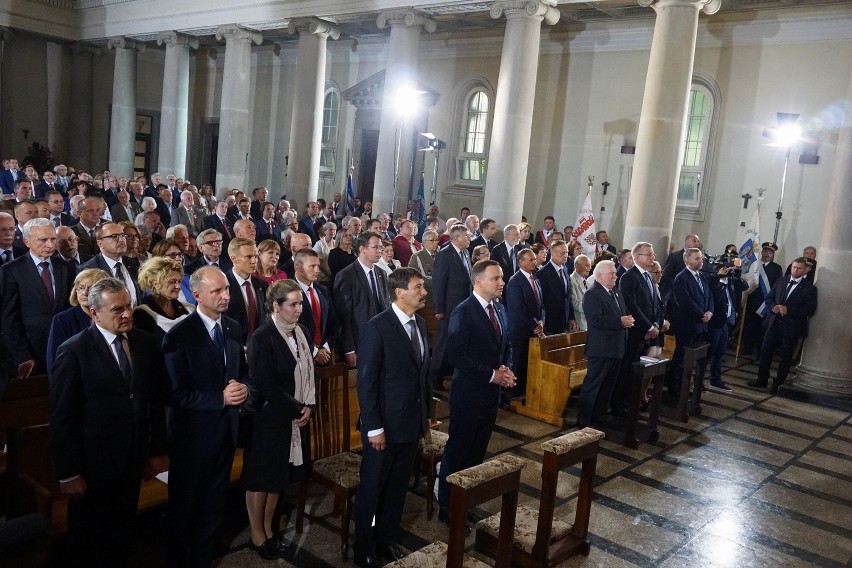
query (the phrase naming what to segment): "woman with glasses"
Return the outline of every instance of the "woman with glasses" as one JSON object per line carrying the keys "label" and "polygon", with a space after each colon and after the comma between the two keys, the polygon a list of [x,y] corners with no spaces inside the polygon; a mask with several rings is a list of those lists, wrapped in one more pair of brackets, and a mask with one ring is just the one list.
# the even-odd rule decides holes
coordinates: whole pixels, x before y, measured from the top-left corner
{"label": "woman with glasses", "polygon": [[134,309],[134,327],[157,336],[159,343],[170,329],[194,310],[193,306],[178,300],[184,275],[183,269],[179,261],[166,257],[155,257],[146,261],[139,270],[138,281],[140,287],[146,291],[145,299]]}
{"label": "woman with glasses", "polygon": [[[152,257],[166,257],[176,261],[183,267],[184,261],[184,255],[178,242],[173,239],[164,239],[155,245],[152,253]],[[184,275],[181,285],[181,290],[178,297],[179,301],[192,305],[196,303],[189,287],[189,275]]]}
{"label": "woman with glasses", "polygon": [[487,245],[480,245],[475,247],[471,255],[471,263],[472,265],[481,260],[489,260],[491,257],[491,253]]}
{"label": "woman with glasses", "polygon": [[55,315],[52,321],[48,339],[46,358],[46,364],[48,371],[52,368],[54,357],[59,346],[66,340],[87,328],[91,323],[91,315],[89,309],[88,295],[91,285],[110,276],[104,271],[99,269],[91,268],[82,271],[75,277],[69,300],[72,307]]}
{"label": "woman with glasses", "polygon": [[140,233],[136,225],[129,221],[122,221],[118,223],[123,230],[126,238],[127,246],[127,251],[122,255],[140,262],[148,258],[146,251],[144,255],[140,253],[139,247],[140,239]]}

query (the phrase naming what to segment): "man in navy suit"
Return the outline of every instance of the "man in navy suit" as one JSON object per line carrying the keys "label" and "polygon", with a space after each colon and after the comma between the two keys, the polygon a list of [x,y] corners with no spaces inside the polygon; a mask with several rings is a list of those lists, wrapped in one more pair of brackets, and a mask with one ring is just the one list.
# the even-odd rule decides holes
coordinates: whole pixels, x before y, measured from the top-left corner
{"label": "man in navy suit", "polygon": [[8,169],[3,169],[0,173],[0,187],[2,187],[3,194],[9,195],[13,194],[15,185],[18,180],[27,179],[25,173],[18,169],[18,159],[8,159],[3,161],[5,166],[8,161]]}
{"label": "man in navy suit", "polygon": [[229,478],[239,431],[239,408],[246,401],[248,369],[243,347],[242,332],[238,323],[225,315],[228,308],[230,295],[228,281],[224,274],[216,267],[202,267],[190,277],[190,286],[197,301],[197,310],[172,328],[163,339],[163,352],[170,385],[170,404],[172,408],[168,429],[170,464],[168,483],[171,523],[168,565],[175,567],[209,567],[217,530],[224,516]]}
{"label": "man in navy suit", "polygon": [[583,298],[583,307],[588,327],[585,348],[587,359],[587,374],[583,383],[578,404],[578,424],[581,428],[606,423],[608,419],[606,415],[625,352],[629,330],[634,324],[634,318],[628,312],[621,293],[615,286],[617,274],[613,261],[599,261],[595,268],[594,273],[596,284],[586,292]]}
{"label": "man in navy suit", "polygon": [[430,373],[433,386],[442,388],[442,379],[446,365],[445,356],[448,334],[449,315],[471,292],[471,266],[468,248],[470,237],[466,227],[460,223],[450,228],[450,242],[436,254],[432,276],[432,291],[437,327],[434,339]]}
{"label": "man in navy suit", "polygon": [[231,222],[227,217],[227,203],[224,199],[217,202],[214,214],[203,217],[203,229],[214,229],[219,232],[222,236],[223,241],[222,246],[222,251],[227,251],[230,241],[234,236],[233,228]]}
{"label": "man in navy suit", "polygon": [[0,309],[2,313],[3,337],[9,354],[18,370],[18,377],[25,378],[34,372],[43,373],[47,371],[45,362],[50,324],[54,315],[70,307],[69,299],[74,277],[69,265],[54,257],[57,240],[53,224],[47,219],[38,218],[29,220],[23,227],[23,240],[30,253],[5,263],[0,270],[2,289],[0,293]]}
{"label": "man in navy suit", "polygon": [[97,242],[100,252],[87,261],[77,267],[77,272],[92,268],[100,269],[124,282],[130,292],[132,303],[135,308],[142,300],[142,290],[136,282],[138,273],[138,261],[123,255],[127,250],[126,235],[122,227],[116,223],[109,222],[98,226],[95,232]]}
{"label": "man in navy suit", "polygon": [[499,389],[516,387],[515,376],[510,367],[512,356],[507,330],[508,320],[505,309],[497,300],[501,296],[504,285],[501,269],[496,261],[485,260],[476,263],[472,271],[473,293],[454,310],[450,317],[447,347],[447,357],[454,370],[452,387],[449,400],[450,408],[449,438],[445,450],[440,472],[439,493],[439,521],[448,522],[450,487],[446,479],[448,475],[483,462],[497,416]]}
{"label": "man in navy suit", "polygon": [[697,341],[706,339],[708,324],[713,314],[713,297],[709,283],[701,271],[704,259],[703,252],[698,248],[687,248],[683,254],[685,268],[676,276],[672,285],[672,293],[674,300],[673,310],[670,314],[674,321],[676,347],[672,360],[672,369],[669,392],[678,396],[683,372],[684,349]]}
{"label": "man in navy suit", "polygon": [[129,292],[121,281],[109,277],[94,284],[89,292],[91,316],[95,324],[61,345],[51,371],[51,455],[62,495],[68,497],[69,561],[74,566],[120,566],[127,562],[143,473],[149,478],[165,468],[166,443],[161,384],[165,371],[158,343],[153,336],[134,329]]}
{"label": "man in navy suit", "polygon": [[[469,252],[472,254],[474,249],[478,246],[487,245],[489,252],[493,251],[494,248],[497,243],[493,239],[493,238],[497,231],[496,221],[489,218],[481,220],[479,227],[480,233],[476,237],[472,239],[468,247]],[[512,275],[506,273],[505,275],[507,279]]]}
{"label": "man in navy suit", "polygon": [[770,368],[775,351],[780,348],[780,358],[776,377],[769,389],[770,393],[777,393],[778,389],[785,381],[792,363],[793,354],[799,339],[807,335],[808,325],[808,318],[814,314],[817,308],[818,300],[817,288],[806,279],[808,264],[803,256],[793,261],[790,275],[779,279],[768,294],[765,302],[769,311],[763,323],[766,330],[761,348],[757,381],[748,382],[750,387],[768,388]]}
{"label": "man in navy suit", "polygon": [[309,235],[313,244],[317,242],[318,238],[316,235],[314,227],[319,214],[319,207],[316,201],[311,201],[306,204],[306,214],[299,222],[298,226],[299,228],[299,232]]}
{"label": "man in navy suit", "polygon": [[508,280],[514,275],[518,268],[518,252],[525,247],[519,243],[519,233],[517,225],[511,224],[504,227],[503,233],[504,237],[504,242],[497,245],[491,250],[491,258],[499,263],[503,271],[504,278]]}
{"label": "man in navy suit", "polygon": [[295,273],[294,278],[302,290],[303,296],[303,309],[298,322],[304,326],[308,334],[313,340],[315,362],[319,365],[328,365],[331,361],[331,351],[333,346],[334,314],[331,295],[328,289],[317,282],[320,272],[320,262],[318,254],[312,249],[306,247],[296,252],[293,261]]}
{"label": "man in navy suit", "polygon": [[185,274],[191,275],[196,270],[207,265],[218,267],[224,272],[230,271],[233,266],[227,254],[223,254],[223,236],[217,231],[213,229],[206,229],[199,234],[196,238],[196,243],[199,253],[196,259],[184,267]]}
{"label": "man in navy suit", "polygon": [[228,316],[237,322],[242,331],[242,344],[246,345],[251,334],[265,321],[266,313],[265,303],[268,284],[263,280],[255,276],[258,258],[257,248],[253,240],[237,237],[230,242],[228,253],[233,266],[226,274],[230,287],[230,302],[226,312]]}
{"label": "man in navy suit", "polygon": [[357,389],[361,414],[359,422],[363,446],[359,485],[354,514],[356,535],[355,564],[362,568],[383,565],[376,558],[381,557],[392,562],[405,556],[395,542],[402,515],[409,478],[417,454],[419,437],[428,436],[431,401],[431,390],[428,379],[428,352],[426,321],[415,313],[425,305],[426,289],[424,280],[416,269],[403,267],[391,273],[388,278],[389,299],[393,300],[392,306],[365,323],[360,334]]}
{"label": "man in navy suit", "polygon": [[525,395],[529,346],[529,338],[537,336],[544,336],[543,322],[545,317],[541,287],[532,272],[535,266],[535,253],[529,249],[523,249],[518,254],[519,271],[510,277],[505,292],[508,317],[508,334],[512,349],[512,369],[517,378],[517,387],[514,393],[517,397]]}
{"label": "man in navy suit", "polygon": [[281,239],[281,231],[280,227],[275,219],[275,205],[269,202],[264,202],[262,210],[262,217],[256,220],[255,224],[257,228],[256,235],[256,242],[259,243],[264,240],[271,239],[280,243]]}
{"label": "man in navy suit", "polygon": [[339,338],[339,351],[344,354],[345,361],[351,367],[357,366],[357,357],[356,348],[359,342],[360,327],[376,315],[388,307],[386,275],[384,271],[374,265],[381,256],[383,248],[379,234],[372,231],[365,231],[358,236],[355,246],[358,255],[356,261],[340,271],[335,278],[333,296],[336,315],[340,321]]}
{"label": "man in navy suit", "polygon": [[536,275],[541,285],[546,315],[544,331],[548,335],[558,334],[578,330],[574,317],[571,298],[570,272],[567,266],[568,256],[568,246],[564,241],[558,240],[552,243],[550,249],[551,256],[550,261],[540,268]]}

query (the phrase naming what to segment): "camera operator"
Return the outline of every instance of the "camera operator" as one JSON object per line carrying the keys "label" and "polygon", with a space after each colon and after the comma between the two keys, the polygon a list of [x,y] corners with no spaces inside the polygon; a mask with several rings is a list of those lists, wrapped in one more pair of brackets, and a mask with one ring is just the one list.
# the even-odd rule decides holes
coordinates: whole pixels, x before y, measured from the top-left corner
{"label": "camera operator", "polygon": [[741,276],[741,269],[736,265],[736,261],[731,256],[723,255],[716,259],[711,259],[709,266],[715,270],[714,275],[707,278],[713,297],[713,314],[708,323],[708,338],[710,345],[708,356],[710,363],[710,383],[709,390],[714,392],[727,393],[734,392],[721,379],[721,363],[729,340],[730,332],[736,324],[737,309],[742,292],[747,289],[747,285]]}

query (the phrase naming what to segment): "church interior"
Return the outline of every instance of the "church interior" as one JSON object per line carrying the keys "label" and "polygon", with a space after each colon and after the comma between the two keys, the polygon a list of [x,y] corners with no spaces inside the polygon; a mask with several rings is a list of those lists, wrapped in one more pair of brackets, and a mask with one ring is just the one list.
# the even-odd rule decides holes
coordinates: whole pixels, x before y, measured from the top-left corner
{"label": "church interior", "polygon": [[[463,207],[502,226],[526,218],[535,229],[551,214],[559,227],[573,225],[589,192],[596,223],[619,249],[645,239],[666,253],[681,248],[684,235],[698,234],[710,255],[721,254],[728,243],[740,244],[756,218],[762,239],[777,243],[776,261],[786,267],[809,245],[817,248],[819,305],[788,393],[768,394],[745,386],[757,374],[757,359],[727,351],[722,366],[731,394],[704,393],[700,416],[659,418],[658,436],[631,449],[607,435],[598,448],[587,539],[591,550],[558,566],[796,566],[843,567],[852,564],[852,331],[848,323],[852,266],[852,1],[845,0],[417,0],[262,2],[255,0],[22,0],[0,3],[0,155],[24,159],[36,142],[49,148],[56,162],[94,173],[108,170],[117,175],[171,174],[221,190],[265,186],[276,200],[284,195],[301,215],[307,201],[353,191],[377,211],[403,213],[421,188],[447,219]],[[575,429],[576,401],[570,399],[563,427],[501,408],[487,457],[509,454],[529,461],[520,478],[518,504],[538,508],[542,489],[543,443]],[[298,547],[275,566],[355,566],[341,555],[337,502],[315,484],[309,493],[305,530],[297,535],[294,524],[297,487],[285,496],[283,530]],[[218,567],[269,565],[248,548],[244,493],[233,484]],[[447,536],[447,526],[426,515],[426,483],[409,491],[401,527],[403,548],[413,552]],[[162,560],[165,505],[139,514],[129,566],[151,566]],[[573,464],[558,473],[554,517],[573,519],[581,491],[581,467]],[[801,127],[802,136],[783,146],[773,143],[773,133],[790,121]],[[465,553],[491,566],[495,560],[476,546],[476,529],[465,539]],[[446,433],[447,393],[438,391],[437,417]],[[479,505],[482,512],[500,511],[500,499]],[[49,545],[62,549],[61,533]]]}

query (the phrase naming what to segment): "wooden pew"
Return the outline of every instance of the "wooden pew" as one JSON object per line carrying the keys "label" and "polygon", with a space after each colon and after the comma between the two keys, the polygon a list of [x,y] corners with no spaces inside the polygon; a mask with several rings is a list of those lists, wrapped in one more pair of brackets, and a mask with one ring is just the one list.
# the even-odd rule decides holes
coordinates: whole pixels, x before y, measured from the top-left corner
{"label": "wooden pew", "polygon": [[575,332],[530,339],[529,347],[526,397],[524,401],[512,401],[511,410],[523,415],[558,426],[563,426],[563,413],[571,393],[581,386],[586,374],[586,359],[584,351],[587,332]]}
{"label": "wooden pew", "polygon": [[11,379],[0,401],[0,474],[5,473],[7,466],[7,454],[2,451],[6,441],[6,432],[8,428],[22,427],[47,423],[49,419],[49,412],[50,406],[47,375],[40,375],[22,379]]}
{"label": "wooden pew", "polygon": [[[50,463],[50,433],[48,423],[34,426],[10,428],[9,433],[9,470],[8,483],[10,491],[9,514],[12,517],[31,512],[39,512],[49,520],[49,535],[55,536],[65,533],[67,529],[67,501],[61,494]],[[168,488],[166,484],[156,479],[142,481],[137,512],[142,513],[164,505],[168,502]],[[233,487],[239,480],[243,463],[242,449],[237,449],[231,471],[230,482]]]}

